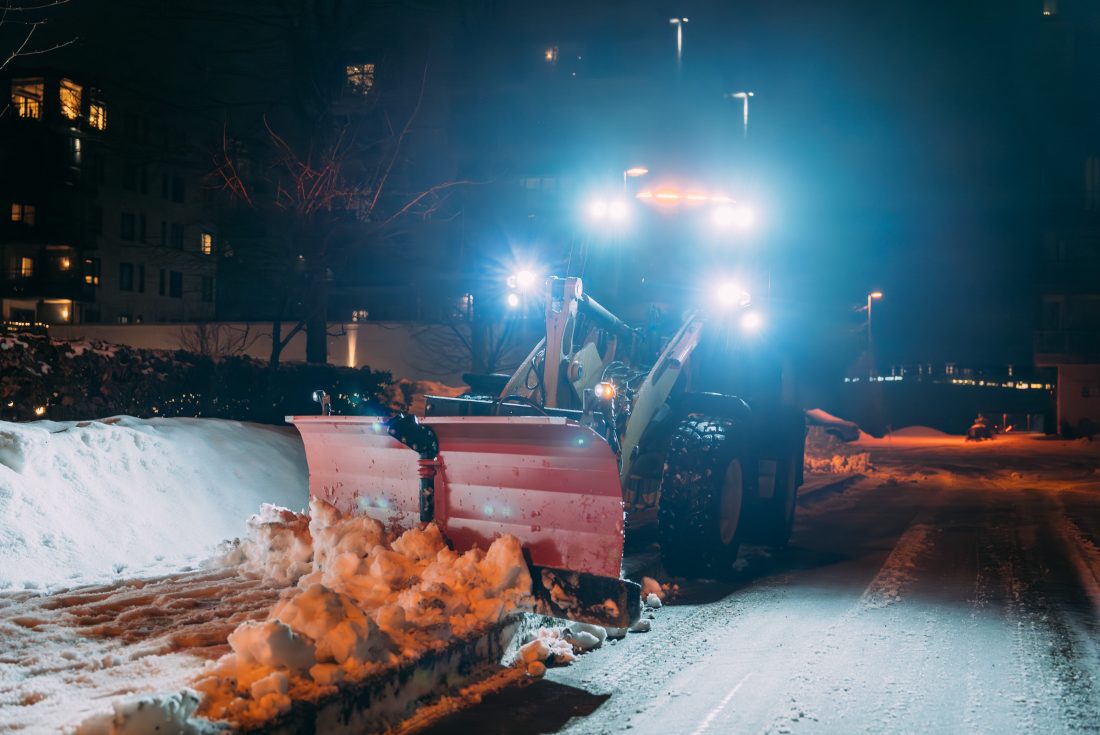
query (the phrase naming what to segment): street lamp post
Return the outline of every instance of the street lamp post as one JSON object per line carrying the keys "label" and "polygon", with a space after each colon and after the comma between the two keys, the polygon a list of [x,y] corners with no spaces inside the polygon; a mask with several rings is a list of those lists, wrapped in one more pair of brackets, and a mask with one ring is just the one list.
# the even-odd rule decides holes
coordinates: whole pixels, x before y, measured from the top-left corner
{"label": "street lamp post", "polygon": [[754,92],[750,91],[742,91],[731,94],[731,96],[736,99],[741,99],[743,102],[743,137],[747,139],[747,133],[749,118],[749,98],[754,97]]}
{"label": "street lamp post", "polygon": [[676,25],[677,29],[676,47],[677,49],[677,63],[678,69],[682,64],[683,30],[683,24],[687,23],[689,19],[685,17],[676,17],[668,19],[670,24]]}
{"label": "street lamp post", "polygon": [[873,347],[872,316],[872,309],[873,301],[883,298],[883,293],[880,291],[873,291],[867,295],[867,326],[868,354],[870,362],[870,376],[875,377],[875,365]]}
{"label": "street lamp post", "polygon": [[627,195],[627,185],[628,177],[638,177],[643,176],[649,173],[648,169],[644,167],[636,166],[623,171],[623,194]]}

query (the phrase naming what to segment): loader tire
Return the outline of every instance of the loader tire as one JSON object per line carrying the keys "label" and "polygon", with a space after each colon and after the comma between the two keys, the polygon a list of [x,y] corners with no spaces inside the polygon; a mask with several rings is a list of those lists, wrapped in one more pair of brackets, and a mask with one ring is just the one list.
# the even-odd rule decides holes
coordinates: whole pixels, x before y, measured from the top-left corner
{"label": "loader tire", "polygon": [[658,530],[663,563],[670,575],[694,578],[724,577],[731,572],[741,541],[746,499],[750,493],[750,483],[755,485],[755,469],[747,462],[739,425],[732,419],[693,416],[681,421],[672,434],[661,483],[658,511]]}

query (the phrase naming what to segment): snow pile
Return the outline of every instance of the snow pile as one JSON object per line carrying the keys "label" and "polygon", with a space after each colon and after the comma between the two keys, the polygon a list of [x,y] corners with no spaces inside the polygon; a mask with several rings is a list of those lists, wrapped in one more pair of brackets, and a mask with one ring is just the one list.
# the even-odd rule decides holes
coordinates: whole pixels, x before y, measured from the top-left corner
{"label": "snow pile", "polygon": [[821,426],[812,426],[808,429],[805,449],[804,468],[805,473],[829,473],[836,474],[855,473],[866,474],[872,470],[869,453],[859,451],[841,440]]}
{"label": "snow pile", "polygon": [[845,442],[855,441],[859,439],[861,432],[860,428],[856,423],[842,419],[820,409],[807,409],[805,413],[807,425],[817,427],[822,427],[830,434]]}
{"label": "snow pile", "polygon": [[300,577],[311,572],[313,567],[313,548],[308,517],[273,504],[265,503],[258,514],[252,516],[247,520],[248,537],[242,541],[236,540],[223,549],[223,562],[230,566],[236,566],[243,576],[267,581],[280,586],[294,585]]}
{"label": "snow pile", "polygon": [[0,423],[0,589],[104,580],[124,574],[163,572],[206,558],[221,540],[241,535],[246,517],[265,501],[302,508],[308,497],[307,472],[302,444],[295,430],[213,419],[140,419],[121,417],[96,422]]}
{"label": "snow pile", "polygon": [[540,677],[544,675],[548,666],[563,666],[571,664],[580,654],[599,648],[608,640],[616,641],[623,638],[629,633],[650,633],[654,612],[663,606],[663,600],[673,591],[669,585],[662,585],[653,578],[643,577],[641,594],[645,615],[628,628],[608,628],[590,623],[572,622],[562,627],[543,626],[527,634],[525,643],[521,645],[512,660],[510,665],[523,669],[532,677]]}
{"label": "snow pile", "polygon": [[400,661],[446,645],[455,639],[483,630],[515,611],[531,609],[531,579],[517,538],[500,537],[485,552],[474,548],[460,555],[448,548],[434,523],[394,536],[369,517],[343,517],[324,501],[312,500],[306,533],[312,542],[312,563],[307,569],[302,560],[304,518],[268,507],[252,525],[253,538],[239,546],[243,568],[266,576],[279,569],[305,571],[290,594],[285,594],[265,621],[243,623],[227,638],[232,650],[194,684],[203,697],[199,715],[247,727],[260,724],[287,711],[294,700],[314,700],[335,692],[341,683],[358,681]]}

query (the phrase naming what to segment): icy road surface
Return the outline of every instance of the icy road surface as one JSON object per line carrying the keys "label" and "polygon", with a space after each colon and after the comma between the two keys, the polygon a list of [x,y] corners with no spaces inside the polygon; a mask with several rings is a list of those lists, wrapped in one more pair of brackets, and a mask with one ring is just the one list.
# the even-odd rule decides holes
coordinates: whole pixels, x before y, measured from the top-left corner
{"label": "icy road surface", "polygon": [[[914,437],[865,443],[877,472],[855,482],[802,496],[792,548],[769,557],[750,548],[741,577],[730,583],[692,583],[683,587],[679,599],[659,611],[648,635],[633,635],[578,659],[571,667],[550,670],[544,680],[486,697],[480,705],[436,722],[421,733],[634,733],[1099,732],[1100,716],[1100,445],[1001,437],[992,443],[964,444],[960,438]],[[628,554],[627,567],[661,576],[651,549]]]}

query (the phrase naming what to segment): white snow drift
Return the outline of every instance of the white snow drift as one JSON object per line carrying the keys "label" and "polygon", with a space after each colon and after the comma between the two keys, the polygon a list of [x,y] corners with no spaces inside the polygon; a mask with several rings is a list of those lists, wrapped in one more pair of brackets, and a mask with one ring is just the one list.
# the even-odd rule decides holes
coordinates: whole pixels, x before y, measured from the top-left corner
{"label": "white snow drift", "polygon": [[165,571],[206,558],[218,542],[244,534],[246,520],[264,501],[302,509],[308,500],[307,473],[302,444],[295,430],[211,419],[138,419],[123,417],[92,422],[0,423],[0,588],[49,586],[55,584],[94,581],[142,572]]}

